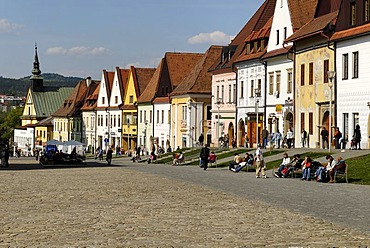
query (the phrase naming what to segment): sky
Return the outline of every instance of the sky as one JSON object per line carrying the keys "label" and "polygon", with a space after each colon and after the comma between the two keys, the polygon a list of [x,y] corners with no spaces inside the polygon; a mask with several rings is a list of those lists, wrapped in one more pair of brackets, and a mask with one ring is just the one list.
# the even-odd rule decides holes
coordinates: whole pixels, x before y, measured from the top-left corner
{"label": "sky", "polygon": [[67,76],[76,76],[84,78],[89,76],[100,81],[102,69],[113,71],[116,66],[127,68],[131,65],[138,67],[156,67],[166,52],[196,52],[203,53],[212,45],[227,45],[230,41],[242,28],[263,2],[262,0],[108,0],[0,0],[0,76],[11,78],[20,78],[31,74],[34,57],[34,47],[37,42],[41,72],[57,73]]}

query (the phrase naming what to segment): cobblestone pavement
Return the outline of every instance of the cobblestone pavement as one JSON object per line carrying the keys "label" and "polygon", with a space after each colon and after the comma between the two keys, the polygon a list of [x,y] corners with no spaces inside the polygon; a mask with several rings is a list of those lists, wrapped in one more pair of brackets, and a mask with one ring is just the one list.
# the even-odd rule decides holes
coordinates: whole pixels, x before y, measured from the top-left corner
{"label": "cobblestone pavement", "polygon": [[[192,166],[176,167],[161,165],[133,164],[125,159],[113,160],[116,166],[108,167],[90,161],[87,168],[53,168],[45,169],[26,161],[18,160],[19,166],[14,161],[10,170],[0,170],[0,193],[1,201],[0,224],[2,228],[0,235],[0,247],[172,247],[351,247],[370,247],[369,209],[369,188],[364,186],[341,184],[328,185],[289,179],[255,179],[251,173],[232,173],[224,169],[212,169],[204,171]],[[339,212],[344,221],[337,220],[334,216]],[[359,194],[363,196],[363,200],[357,199]],[[353,215],[347,216],[350,211]]]}

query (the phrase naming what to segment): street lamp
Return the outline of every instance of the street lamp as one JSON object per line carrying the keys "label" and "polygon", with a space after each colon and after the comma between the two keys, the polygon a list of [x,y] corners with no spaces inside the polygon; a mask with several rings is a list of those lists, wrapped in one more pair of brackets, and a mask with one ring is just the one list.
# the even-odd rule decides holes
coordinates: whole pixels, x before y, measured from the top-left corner
{"label": "street lamp", "polygon": [[217,98],[216,105],[218,109],[217,122],[216,136],[218,141],[218,145],[220,145],[219,140],[220,136],[219,138],[220,121],[220,106],[222,102],[222,99],[221,98]]}
{"label": "street lamp", "polygon": [[145,127],[143,131],[144,137],[144,147],[145,151],[149,150],[146,148],[146,139],[147,129],[148,123],[149,122],[145,121]]}
{"label": "street lamp", "polygon": [[261,93],[261,89],[257,87],[257,88],[254,89],[255,99],[255,104],[256,120],[256,135],[257,133],[256,144],[258,148],[259,140],[259,127],[258,129],[259,123],[259,100]]}
{"label": "street lamp", "polygon": [[128,133],[128,153],[130,156],[130,119],[127,119]]}
{"label": "street lamp", "polygon": [[187,106],[189,110],[189,122],[188,129],[189,143],[189,147],[191,142],[191,147],[193,147],[192,137],[191,133],[192,131],[191,125],[192,127],[191,123],[192,125],[191,120],[191,107],[192,109],[191,103],[192,103],[190,99],[188,99],[187,104]]}
{"label": "street lamp", "polygon": [[328,85],[330,90],[330,94],[329,111],[329,145],[329,152],[331,152],[331,145],[332,137],[331,139],[332,133],[332,122],[331,124],[332,116],[332,97],[333,79],[335,78],[336,72],[334,71],[328,71],[327,73],[328,75],[329,83]]}

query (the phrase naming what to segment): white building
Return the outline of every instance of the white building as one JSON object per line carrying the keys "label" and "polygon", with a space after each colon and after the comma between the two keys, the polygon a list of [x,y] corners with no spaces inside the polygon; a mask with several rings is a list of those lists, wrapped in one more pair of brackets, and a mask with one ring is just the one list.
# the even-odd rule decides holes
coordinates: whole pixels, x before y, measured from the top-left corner
{"label": "white building", "polygon": [[19,127],[15,129],[14,130],[14,145],[15,149],[21,150],[21,154],[25,156],[32,156],[33,154],[34,147],[35,143],[35,124],[27,124],[27,125]]}

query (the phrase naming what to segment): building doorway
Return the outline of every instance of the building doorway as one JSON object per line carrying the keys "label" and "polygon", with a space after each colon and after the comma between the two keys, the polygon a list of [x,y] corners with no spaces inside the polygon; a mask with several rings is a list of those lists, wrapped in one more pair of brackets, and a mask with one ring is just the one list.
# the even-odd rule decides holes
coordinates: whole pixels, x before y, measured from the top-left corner
{"label": "building doorway", "polygon": [[240,119],[238,125],[238,146],[240,147],[244,147],[245,143],[245,124],[243,120],[244,119]]}
{"label": "building doorway", "polygon": [[234,126],[232,122],[230,122],[229,125],[228,129],[228,133],[229,141],[228,139],[229,147],[232,147],[232,141],[233,141],[235,137],[234,136]]}
{"label": "building doorway", "polygon": [[293,116],[292,112],[288,112],[285,117],[284,122],[284,131],[283,129],[284,135],[286,135],[289,129],[295,130],[294,129],[294,123]]}

